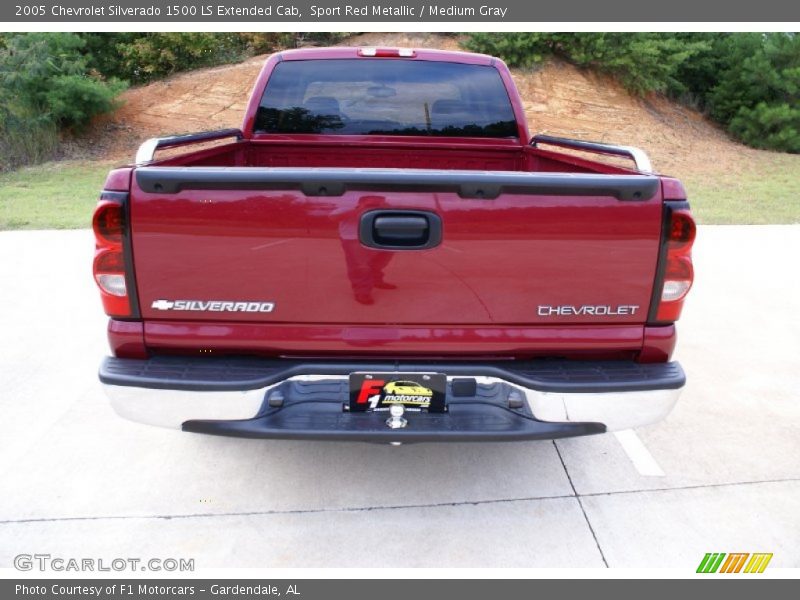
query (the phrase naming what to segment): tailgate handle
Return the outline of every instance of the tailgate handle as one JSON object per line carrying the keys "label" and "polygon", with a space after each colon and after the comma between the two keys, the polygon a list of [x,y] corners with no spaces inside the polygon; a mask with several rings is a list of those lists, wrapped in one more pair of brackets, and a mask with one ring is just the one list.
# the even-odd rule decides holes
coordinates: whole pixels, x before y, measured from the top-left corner
{"label": "tailgate handle", "polygon": [[424,211],[372,211],[364,214],[361,219],[360,228],[360,237],[363,244],[375,248],[399,250],[408,249],[424,249],[433,247],[439,244],[441,240],[441,220],[438,215]]}
{"label": "tailgate handle", "polygon": [[425,243],[428,237],[429,227],[427,219],[421,216],[378,216],[374,222],[374,236],[377,241],[389,244],[408,245],[419,245]]}

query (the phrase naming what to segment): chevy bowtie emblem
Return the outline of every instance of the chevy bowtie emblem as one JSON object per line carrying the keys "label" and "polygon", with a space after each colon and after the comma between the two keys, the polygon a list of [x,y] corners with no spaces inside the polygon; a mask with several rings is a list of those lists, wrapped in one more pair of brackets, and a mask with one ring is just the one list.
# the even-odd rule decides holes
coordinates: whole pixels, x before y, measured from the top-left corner
{"label": "chevy bowtie emblem", "polygon": [[171,310],[174,306],[174,302],[166,300],[157,300],[152,303],[151,308],[159,310]]}
{"label": "chevy bowtie emblem", "polygon": [[151,308],[156,310],[173,311],[214,312],[237,312],[260,313],[269,313],[273,311],[275,306],[274,302],[246,301],[197,300],[173,300],[159,299],[151,302]]}

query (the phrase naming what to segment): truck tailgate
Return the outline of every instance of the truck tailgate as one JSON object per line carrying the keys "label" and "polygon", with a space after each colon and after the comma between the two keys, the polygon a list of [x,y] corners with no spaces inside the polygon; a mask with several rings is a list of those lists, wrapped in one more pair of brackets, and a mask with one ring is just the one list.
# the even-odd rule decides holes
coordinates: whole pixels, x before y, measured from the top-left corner
{"label": "truck tailgate", "polygon": [[[134,171],[130,208],[133,252],[142,317],[146,320],[320,324],[475,325],[635,324],[646,322],[658,256],[662,214],[660,180],[654,176],[380,169],[145,167]],[[435,237],[427,247],[407,242],[415,235]]]}

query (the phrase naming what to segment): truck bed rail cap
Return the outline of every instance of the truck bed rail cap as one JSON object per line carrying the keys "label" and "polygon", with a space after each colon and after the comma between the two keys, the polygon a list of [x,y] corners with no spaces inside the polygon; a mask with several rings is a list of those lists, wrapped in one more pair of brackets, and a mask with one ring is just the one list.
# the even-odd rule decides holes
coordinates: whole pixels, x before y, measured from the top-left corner
{"label": "truck bed rail cap", "polygon": [[463,198],[493,199],[502,194],[519,194],[565,196],[610,196],[622,201],[645,201],[655,196],[660,184],[659,177],[651,175],[632,175],[529,173],[510,171],[486,171],[415,169],[278,167],[266,168],[244,167],[141,167],[134,171],[139,188],[148,193],[175,194],[188,189],[232,189],[265,190],[296,189],[309,196],[342,196],[347,190],[432,191],[456,193]]}

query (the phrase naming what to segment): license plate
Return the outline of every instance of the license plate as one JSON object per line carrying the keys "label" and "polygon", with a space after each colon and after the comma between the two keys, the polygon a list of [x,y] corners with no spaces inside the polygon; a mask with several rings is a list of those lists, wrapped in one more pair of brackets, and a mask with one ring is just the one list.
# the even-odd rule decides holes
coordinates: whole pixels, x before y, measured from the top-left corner
{"label": "license plate", "polygon": [[445,403],[447,380],[445,374],[431,373],[403,373],[390,372],[386,373],[352,373],[349,377],[350,411],[355,412],[378,411],[388,411],[389,407],[395,404],[403,405],[409,411],[444,413],[446,409]]}

